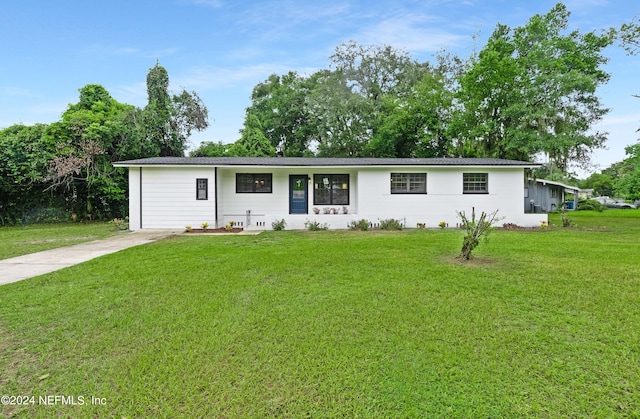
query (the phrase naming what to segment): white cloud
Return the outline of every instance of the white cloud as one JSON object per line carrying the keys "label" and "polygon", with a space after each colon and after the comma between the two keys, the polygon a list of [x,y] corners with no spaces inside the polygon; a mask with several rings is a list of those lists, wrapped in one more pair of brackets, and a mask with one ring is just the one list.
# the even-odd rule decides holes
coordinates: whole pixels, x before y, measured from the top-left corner
{"label": "white cloud", "polygon": [[224,6],[224,5],[223,1],[219,0],[189,0],[189,2],[195,5],[199,5],[215,8],[220,8]]}
{"label": "white cloud", "polygon": [[617,126],[630,124],[635,125],[640,125],[640,113],[635,113],[637,114],[619,115],[608,117],[604,117],[602,121],[597,125],[604,126],[612,126],[616,127]]}
{"label": "white cloud", "polygon": [[112,95],[118,102],[125,103],[140,107],[145,106],[147,99],[146,86],[146,82],[139,82],[134,84],[115,87],[113,90]]}
{"label": "white cloud", "polygon": [[469,42],[469,36],[456,34],[443,29],[435,23],[440,22],[438,18],[424,15],[415,15],[405,14],[387,19],[374,26],[362,31],[355,39],[366,44],[386,44],[412,52],[434,52],[459,46]]}
{"label": "white cloud", "polygon": [[279,74],[286,73],[292,69],[288,66],[277,64],[266,63],[236,68],[206,67],[199,67],[188,70],[187,72],[172,79],[171,82],[173,90],[178,90],[173,86],[182,87],[190,90],[209,89],[218,89],[227,88],[240,85],[246,85],[251,89],[256,83],[266,79],[269,75],[274,73]]}

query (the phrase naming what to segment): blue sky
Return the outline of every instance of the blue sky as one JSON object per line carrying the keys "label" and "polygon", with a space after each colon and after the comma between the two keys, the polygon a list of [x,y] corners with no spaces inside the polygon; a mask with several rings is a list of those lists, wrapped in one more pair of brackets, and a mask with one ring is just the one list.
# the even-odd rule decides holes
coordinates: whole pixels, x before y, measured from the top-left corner
{"label": "blue sky", "polygon": [[[114,0],[107,2],[95,2],[64,0],[2,0],[0,13],[0,129],[16,123],[48,123],[58,120],[68,104],[78,102],[78,88],[91,83],[103,85],[116,100],[138,106],[146,104],[145,78],[148,71],[157,61],[169,71],[172,91],[184,88],[197,91],[209,109],[211,125],[208,131],[191,136],[194,147],[201,141],[233,142],[238,138],[253,87],[273,73],[282,74],[292,69],[306,75],[329,66],[328,58],[338,44],[352,40],[365,44],[387,44],[407,51],[418,61],[431,61],[435,52],[443,48],[466,59],[474,48],[473,34],[478,34],[477,48],[482,47],[497,23],[521,27],[534,14],[548,12],[557,1],[481,0],[390,0],[378,1],[344,0],[334,1],[278,0],[256,1],[230,0]],[[597,151],[594,159],[601,169],[625,157],[624,147],[636,142],[640,125],[640,99],[631,96],[640,93],[640,57],[629,57],[620,47],[612,46],[606,52],[611,81],[598,91],[604,105],[612,110],[596,129],[609,131],[608,150]],[[640,7],[627,0],[569,0],[564,2],[572,13],[570,20],[571,29],[589,31],[621,25],[640,13]]]}

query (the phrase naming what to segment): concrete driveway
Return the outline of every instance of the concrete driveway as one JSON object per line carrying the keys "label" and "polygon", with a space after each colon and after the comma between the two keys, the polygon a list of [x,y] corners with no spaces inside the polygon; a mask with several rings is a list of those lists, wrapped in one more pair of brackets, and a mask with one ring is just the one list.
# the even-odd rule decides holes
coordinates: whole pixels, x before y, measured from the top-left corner
{"label": "concrete driveway", "polygon": [[113,236],[109,238],[30,254],[3,260],[0,260],[0,285],[7,284],[51,272],[102,256],[132,247],[145,244],[180,233],[171,231],[140,231]]}

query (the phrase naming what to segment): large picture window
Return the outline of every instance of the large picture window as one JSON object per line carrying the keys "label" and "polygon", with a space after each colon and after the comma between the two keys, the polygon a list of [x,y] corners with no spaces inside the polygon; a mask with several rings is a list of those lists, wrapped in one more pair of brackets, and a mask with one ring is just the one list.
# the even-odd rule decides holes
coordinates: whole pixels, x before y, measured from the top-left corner
{"label": "large picture window", "polygon": [[349,174],[316,174],[314,177],[314,205],[349,205]]}
{"label": "large picture window", "polygon": [[272,193],[272,173],[262,174],[253,173],[245,174],[237,173],[236,176],[236,193]]}
{"label": "large picture window", "polygon": [[391,194],[424,194],[427,192],[426,187],[426,183],[427,173],[391,173]]}
{"label": "large picture window", "polygon": [[200,179],[196,179],[196,199],[199,200],[208,200],[208,179],[204,178],[205,179],[198,178]]}
{"label": "large picture window", "polygon": [[488,193],[488,173],[463,173],[463,193],[467,194],[471,194],[478,193],[476,194]]}

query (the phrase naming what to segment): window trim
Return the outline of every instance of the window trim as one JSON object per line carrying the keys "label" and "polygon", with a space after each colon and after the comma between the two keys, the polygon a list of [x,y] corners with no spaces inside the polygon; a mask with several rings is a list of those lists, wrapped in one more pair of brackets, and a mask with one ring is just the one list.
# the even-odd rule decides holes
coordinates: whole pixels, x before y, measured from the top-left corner
{"label": "window trim", "polygon": [[[488,194],[489,192],[488,178],[489,172],[463,172],[463,194]],[[484,175],[484,182],[473,181],[473,184],[476,185],[484,183],[484,190],[470,190],[466,188],[471,181],[466,180],[465,177],[470,175]]]}
{"label": "window trim", "polygon": [[[236,180],[235,184],[236,188],[236,193],[273,193],[273,173],[236,173]],[[252,187],[252,191],[244,190],[239,190],[239,181],[241,176],[251,176],[252,178],[251,183]],[[255,184],[258,178],[263,178],[268,180],[269,186],[268,190],[256,190]]]}
{"label": "window trim", "polygon": [[[419,194],[427,194],[427,179],[428,177],[426,172],[392,172],[390,176],[390,194],[408,194],[412,195]],[[424,190],[414,191],[410,191],[411,181],[411,175],[424,175]],[[406,181],[405,190],[394,190],[393,187],[394,175],[401,175],[406,176]]]}
{"label": "window trim", "polygon": [[[208,200],[208,178],[197,178],[196,181],[196,200]],[[200,182],[204,182],[204,188],[200,188]],[[204,190],[204,197],[200,197],[200,192]]]}
{"label": "window trim", "polygon": [[[350,184],[350,176],[348,173],[344,173],[322,174],[323,173],[315,174],[314,172],[313,177],[314,186],[313,191],[313,205],[339,205],[346,206],[350,205],[350,193],[351,189]],[[319,203],[317,200],[317,191],[319,188],[315,185],[318,185],[317,179],[324,177],[329,177],[329,184],[333,184],[332,178],[335,176],[346,176],[346,186],[347,184],[346,192],[347,190],[346,199],[346,203],[333,203],[333,194],[329,192],[329,203]],[[340,190],[345,190],[344,188]],[[331,189],[328,190],[331,191]]]}

